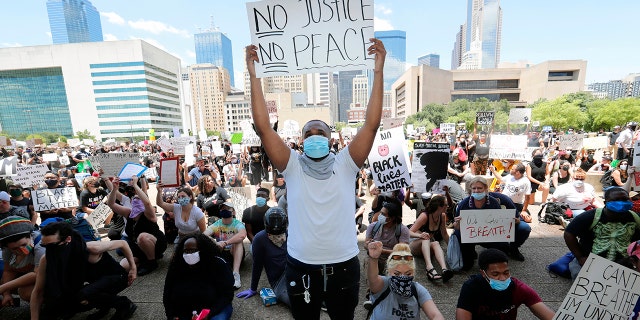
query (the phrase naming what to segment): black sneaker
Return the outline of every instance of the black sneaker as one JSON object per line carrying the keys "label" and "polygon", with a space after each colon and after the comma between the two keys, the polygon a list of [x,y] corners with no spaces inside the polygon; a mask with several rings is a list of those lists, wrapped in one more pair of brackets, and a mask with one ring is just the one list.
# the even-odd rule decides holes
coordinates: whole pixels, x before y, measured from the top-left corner
{"label": "black sneaker", "polygon": [[525,261],[525,258],[521,253],[517,247],[513,247],[515,248],[511,248],[509,252],[509,256],[513,259],[519,261]]}
{"label": "black sneaker", "polygon": [[151,260],[153,261],[149,261],[141,265],[141,266],[137,273],[138,276],[143,276],[148,274],[158,268],[158,265],[157,260]]}
{"label": "black sneaker", "polygon": [[110,309],[111,308],[101,308],[103,309],[98,309],[98,311],[94,313],[88,315],[85,319],[88,320],[98,320],[103,318],[109,313]]}
{"label": "black sneaker", "polygon": [[133,313],[137,310],[137,305],[136,305],[130,300],[126,297],[120,297],[122,300],[118,303],[116,307],[116,311],[112,317],[109,319],[114,320],[125,320],[130,318]]}

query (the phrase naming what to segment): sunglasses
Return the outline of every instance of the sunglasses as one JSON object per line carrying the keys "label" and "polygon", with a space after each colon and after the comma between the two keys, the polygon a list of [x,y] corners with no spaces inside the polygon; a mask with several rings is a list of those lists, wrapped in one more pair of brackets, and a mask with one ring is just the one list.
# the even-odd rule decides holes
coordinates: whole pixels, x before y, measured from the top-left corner
{"label": "sunglasses", "polygon": [[400,260],[411,261],[413,260],[413,256],[411,255],[393,255],[389,258],[391,258],[391,260],[399,261]]}
{"label": "sunglasses", "polygon": [[42,244],[40,245],[46,249],[47,248],[48,248],[57,246],[64,242],[65,241],[61,240],[60,241],[48,243],[49,244]]}
{"label": "sunglasses", "polygon": [[582,181],[586,179],[584,178],[574,178],[574,180],[578,180]]}

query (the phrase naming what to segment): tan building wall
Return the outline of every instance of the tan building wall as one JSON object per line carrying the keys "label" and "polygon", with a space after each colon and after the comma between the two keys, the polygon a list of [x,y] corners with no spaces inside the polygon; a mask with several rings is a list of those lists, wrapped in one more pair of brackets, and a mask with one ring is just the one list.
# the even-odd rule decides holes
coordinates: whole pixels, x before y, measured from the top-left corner
{"label": "tan building wall", "polygon": [[452,75],[450,71],[423,65],[419,66],[414,66],[407,70],[392,86],[390,98],[391,98],[391,117],[407,117],[416,113],[427,103],[450,103],[452,86],[453,86]]}
{"label": "tan building wall", "polygon": [[[548,61],[535,65],[523,70],[520,87],[522,87],[521,100],[526,101],[530,104],[540,99],[552,100],[565,94],[584,91],[586,75],[587,61],[583,60],[557,60],[553,61]],[[551,80],[555,77],[549,77],[549,72],[557,72],[555,71],[563,72],[570,71],[574,73],[571,77],[571,81],[557,81]],[[569,80],[569,78],[565,78],[561,76],[557,80]]]}
{"label": "tan building wall", "polygon": [[275,100],[278,108],[278,113],[279,125],[283,124],[285,120],[293,120],[298,122],[301,127],[310,120],[318,119],[330,124],[330,107],[327,105],[318,106],[314,105],[309,105],[303,106],[299,104],[296,107],[295,99],[291,93],[265,93],[265,100]]}
{"label": "tan building wall", "polygon": [[226,116],[224,110],[224,104],[227,93],[231,90],[229,72],[224,68],[219,68],[211,64],[197,64],[189,67],[189,78],[191,89],[192,100],[197,132],[202,128],[214,131],[222,132],[226,130]]}

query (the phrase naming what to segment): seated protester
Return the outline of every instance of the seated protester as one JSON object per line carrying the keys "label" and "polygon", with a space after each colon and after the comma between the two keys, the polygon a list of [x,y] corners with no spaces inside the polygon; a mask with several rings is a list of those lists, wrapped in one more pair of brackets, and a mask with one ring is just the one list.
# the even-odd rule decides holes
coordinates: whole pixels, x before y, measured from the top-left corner
{"label": "seated protester", "polygon": [[392,202],[398,204],[399,207],[402,208],[402,202],[405,197],[402,189],[386,192],[380,192],[373,184],[371,188],[371,193],[374,197],[374,198],[371,204],[371,210],[368,217],[370,223],[377,221],[378,216],[385,202]]}
{"label": "seated protester", "polygon": [[597,164],[597,160],[594,158],[595,152],[596,151],[592,149],[586,150],[582,148],[578,155],[579,161],[577,166],[586,172],[590,170],[593,166]]}
{"label": "seated protester", "polygon": [[[41,229],[42,235],[41,245],[46,248],[46,254],[41,260],[38,268],[35,286],[33,290],[30,302],[31,319],[48,319],[69,318],[75,314],[97,308],[97,312],[87,317],[91,319],[101,319],[113,308],[117,309],[111,319],[128,319],[138,307],[126,297],[116,295],[132,284],[136,277],[136,269],[131,250],[125,241],[97,241],[85,242],[80,234],[73,230],[71,224],[64,222],[56,222],[48,224]],[[128,271],[115,261],[107,251],[118,249],[123,251],[127,265],[131,267]]]}
{"label": "seated protester", "polygon": [[8,187],[8,191],[10,195],[10,205],[16,207],[22,207],[29,213],[30,219],[33,225],[37,225],[38,214],[35,212],[32,200],[30,198],[24,197],[23,192],[23,187],[19,184],[11,183]]}
{"label": "seated protester", "polygon": [[259,280],[264,269],[268,280],[278,300],[289,306],[290,302],[288,296],[285,275],[287,248],[287,236],[288,218],[284,210],[278,207],[274,207],[269,209],[265,215],[264,220],[265,229],[257,233],[252,243],[252,255],[253,259],[251,283],[250,288],[237,294],[236,297],[247,299],[257,294]]}
{"label": "seated protester", "polygon": [[[135,196],[131,197],[130,206],[123,205],[116,203],[116,192],[109,193],[107,203],[114,213],[126,218],[126,222],[123,237],[127,242],[131,248],[133,255],[138,266],[138,276],[142,276],[150,273],[158,267],[157,259],[161,259],[167,245],[165,235],[159,228],[155,211],[151,204],[147,195],[139,186],[137,176],[133,176],[128,184],[134,188]],[[104,179],[109,189],[113,190],[110,179]],[[113,181],[113,185],[119,185],[120,180],[116,177]],[[127,264],[122,266],[128,268]]]}
{"label": "seated protester", "polygon": [[247,233],[245,227],[241,221],[234,218],[234,210],[232,202],[226,202],[220,212],[221,218],[205,230],[204,234],[213,238],[222,251],[222,256],[227,263],[231,264],[234,278],[234,288],[239,290],[241,283],[239,269],[244,257],[244,252],[243,241],[246,237]]}
{"label": "seated protester", "polygon": [[162,196],[163,192],[163,187],[162,182],[157,182],[156,204],[159,206],[173,219],[178,230],[178,236],[176,239],[175,243],[179,242],[181,238],[194,233],[202,233],[206,228],[206,220],[203,212],[198,207],[194,205],[194,198],[191,188],[185,187],[179,188],[176,193],[177,199],[176,203],[165,203]]}
{"label": "seated protester", "polygon": [[230,162],[224,166],[223,171],[224,177],[228,187],[243,187],[245,184],[245,178],[243,170],[243,163],[239,160],[237,155],[233,154],[230,158]]}
{"label": "seated protester", "polygon": [[[108,196],[108,192],[104,189],[100,187],[100,181],[98,177],[88,176],[83,181],[83,190],[80,195],[78,201],[79,199],[80,208],[83,213],[89,215],[95,210],[102,201],[102,200]],[[111,220],[114,214],[110,214],[104,222],[105,228],[109,228],[111,225]]]}
{"label": "seated protester", "polygon": [[184,175],[185,181],[189,184],[192,189],[196,189],[198,181],[202,176],[207,175],[214,177],[216,176],[209,170],[206,158],[202,157],[199,157],[196,162],[195,166],[191,170],[187,169],[190,167],[185,163],[183,163]]}
{"label": "seated protester", "polygon": [[[59,217],[65,219],[69,219],[75,216],[75,212],[76,208],[60,208],[56,209],[39,211],[41,222],[49,218]],[[45,183],[48,189],[66,188],[64,187],[66,186],[60,185],[60,180],[59,176],[55,173],[49,171],[45,173],[44,178]]]}
{"label": "seated protester", "polygon": [[[446,212],[448,205],[447,199],[441,195],[435,195],[430,200],[425,209],[411,227],[410,234],[413,239],[410,244],[411,251],[414,256],[421,256],[425,259],[427,274],[427,278],[432,281],[441,279],[447,283],[453,276],[453,271],[448,269],[445,260],[445,256],[439,241],[444,240],[447,244],[449,240],[449,235],[446,229]],[[431,256],[432,251],[442,270],[442,276],[436,271],[432,263]]]}
{"label": "seated protester", "polygon": [[286,194],[286,182],[282,174],[278,173],[275,178],[272,186],[270,200],[276,203],[278,203],[279,199]]}
{"label": "seated protester", "polygon": [[75,178],[67,178],[65,181],[65,186],[68,187],[72,187],[75,189],[78,199],[80,199],[80,195],[82,191],[82,189],[79,184]]}
{"label": "seated protester", "polygon": [[574,182],[564,184],[557,189],[552,196],[551,201],[567,204],[573,212],[574,217],[580,214],[586,210],[603,207],[603,205],[596,194],[593,186],[583,181],[586,179],[586,173],[581,169],[577,169],[575,173]]}
{"label": "seated protester", "polygon": [[226,190],[218,184],[214,178],[208,175],[203,175],[198,181],[198,188],[199,192],[196,203],[199,208],[209,217],[219,217],[220,206],[230,198]]}
{"label": "seated protester", "polygon": [[375,241],[379,241],[383,243],[383,248],[379,262],[378,270],[383,275],[385,271],[385,260],[393,250],[393,248],[396,244],[401,243],[409,244],[410,238],[410,231],[402,222],[402,209],[396,202],[385,202],[377,217],[377,221],[370,223],[366,230],[365,243],[365,248],[367,248],[368,243]]}
{"label": "seated protester", "polygon": [[495,178],[499,180],[501,184],[501,193],[505,194],[512,200],[519,214],[527,221],[531,221],[530,215],[528,211],[529,200],[531,196],[531,181],[525,176],[526,169],[525,164],[519,163],[514,165],[507,176],[502,177],[498,175],[494,168],[490,168]]}
{"label": "seated protester", "polygon": [[559,167],[557,171],[553,174],[551,178],[552,184],[549,191],[553,195],[561,184],[562,185],[572,181],[572,176],[570,171],[571,167],[568,161],[564,160],[559,162]]}
{"label": "seated protester", "polygon": [[591,252],[611,261],[619,263],[622,259],[627,257],[626,247],[629,243],[640,239],[640,217],[634,212],[630,211],[633,205],[626,190],[618,187],[612,187],[605,192],[605,207],[587,211],[573,218],[564,231],[564,239],[567,246],[575,257],[568,266],[574,280]]}
{"label": "seated protester", "polygon": [[16,291],[22,300],[29,301],[36,279],[36,272],[41,257],[45,254],[45,249],[36,243],[35,239],[39,233],[33,232],[33,225],[30,220],[19,216],[11,216],[0,220],[0,245],[2,249],[2,259],[4,263],[4,269],[0,283],[0,296],[2,296],[2,307],[9,306],[14,304],[12,293]]}
{"label": "seated protester", "polygon": [[470,172],[466,162],[459,160],[459,149],[455,149],[452,154],[449,160],[448,165],[447,173],[447,178],[456,181],[457,183],[461,183],[465,175]]}
{"label": "seated protester", "polygon": [[31,218],[29,214],[25,208],[21,206],[13,206],[10,204],[11,198],[8,193],[4,191],[0,191],[0,220],[12,216],[19,216],[31,220]]}
{"label": "seated protester", "polygon": [[[384,247],[381,242],[375,241],[368,244],[369,259],[370,261],[367,276],[371,292],[372,309],[370,319],[407,319],[402,314],[411,314],[419,319],[421,309],[430,320],[445,319],[434,302],[428,290],[414,280],[415,270],[415,264],[408,245],[403,243],[395,245],[386,262],[387,276],[380,276],[377,266]],[[404,310],[398,315],[398,309]]]}
{"label": "seated protester", "polygon": [[611,176],[613,179],[611,186],[623,187],[626,185],[625,184],[629,178],[628,167],[628,160],[624,159],[621,159],[617,164],[611,173]]}
{"label": "seated protester", "polygon": [[507,255],[501,251],[496,249],[488,249],[480,253],[478,260],[481,274],[471,276],[462,286],[457,304],[456,315],[456,320],[486,319],[505,320],[518,320],[517,310],[520,305],[525,304],[538,319],[551,320],[556,313],[547,306],[533,289],[519,279],[511,277]]}
{"label": "seated protester", "polygon": [[230,319],[233,311],[232,303],[233,295],[233,276],[228,265],[220,256],[220,250],[209,237],[202,234],[192,234],[183,238],[177,245],[166,276],[163,295],[163,303],[167,319],[191,320],[194,311],[199,313],[204,309],[210,309],[208,319]]}
{"label": "seated protester", "polygon": [[[456,208],[454,220],[454,234],[461,240],[460,229],[460,223],[461,219],[460,214],[460,210],[491,209],[514,209],[515,233],[515,238],[513,243],[481,243],[482,246],[488,248],[498,248],[510,254],[515,260],[524,261],[524,256],[520,253],[519,248],[528,238],[531,231],[530,225],[522,223],[515,206],[509,197],[505,195],[497,193],[489,193],[486,179],[482,176],[475,176],[469,182],[472,192],[470,196],[462,200]],[[471,269],[474,263],[475,255],[475,243],[461,243],[460,245],[463,262],[463,270],[467,270]]]}
{"label": "seated protester", "polygon": [[603,173],[611,169],[611,164],[613,160],[612,157],[604,154],[599,163],[597,163],[590,168],[587,172],[596,172]]}
{"label": "seated protester", "polygon": [[251,243],[253,241],[254,235],[265,229],[264,220],[265,214],[270,207],[267,204],[269,196],[269,190],[261,187],[257,190],[256,197],[256,205],[246,208],[243,212],[242,221],[246,229],[247,237]]}
{"label": "seated protester", "polygon": [[425,207],[432,195],[432,194],[427,192],[420,194],[410,191],[414,188],[413,184],[412,186],[408,187],[405,193],[404,203],[411,209],[415,211],[416,215],[416,220],[422,211],[424,211]]}

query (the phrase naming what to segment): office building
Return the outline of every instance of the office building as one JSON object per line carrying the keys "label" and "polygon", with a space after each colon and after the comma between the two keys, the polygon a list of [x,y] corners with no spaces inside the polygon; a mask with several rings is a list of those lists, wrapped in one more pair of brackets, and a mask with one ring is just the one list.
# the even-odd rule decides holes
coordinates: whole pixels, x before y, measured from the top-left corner
{"label": "office building", "polygon": [[47,8],[50,28],[53,44],[79,43],[82,42],[99,42],[103,41],[103,36],[100,15],[96,8],[88,0],[47,0]]}
{"label": "office building", "polygon": [[154,129],[156,133],[171,132],[174,127],[182,127],[182,118],[180,102],[180,59],[142,40],[95,42],[25,47],[0,48],[0,123],[3,129],[10,133],[55,132],[70,137],[76,132],[87,130],[99,139],[114,138],[129,139],[148,136],[149,129]]}
{"label": "office building", "polygon": [[192,102],[194,106],[193,111],[196,121],[196,133],[203,129],[206,130],[222,132],[226,130],[226,114],[224,111],[224,105],[227,94],[231,91],[230,76],[226,68],[207,63],[189,66],[189,78],[191,89]]}
{"label": "office building", "polygon": [[553,100],[565,94],[583,91],[584,86],[587,62],[583,60],[553,60],[544,62],[524,68],[511,68],[463,70],[444,70],[423,65],[411,67],[393,84],[391,101],[393,117],[407,117],[419,112],[423,106],[431,103],[446,104],[454,100],[463,99],[474,101],[481,98],[485,98],[491,101],[507,100],[512,106],[527,106],[541,99]]}
{"label": "office building", "polygon": [[215,66],[220,66],[226,68],[229,74],[232,87],[235,83],[234,77],[233,58],[231,40],[223,33],[212,26],[211,29],[194,35],[196,58],[196,64],[211,64]]}
{"label": "office building", "polygon": [[607,98],[612,100],[629,97],[640,97],[640,74],[630,74],[630,75],[621,80],[612,80],[607,82],[593,83],[588,85],[588,89],[595,95],[602,98]]}
{"label": "office building", "polygon": [[363,75],[363,71],[359,70],[353,71],[342,71],[338,72],[338,95],[339,99],[338,114],[338,121],[343,122],[347,122],[347,113],[353,100],[353,80],[356,76]]}
{"label": "office building", "polygon": [[483,69],[488,68],[497,68],[500,61],[501,38],[502,26],[502,12],[499,0],[468,0],[467,15],[466,23],[461,26],[461,30],[456,35],[456,40],[454,45],[451,70],[456,69],[462,65],[465,55],[473,49],[473,42],[477,41],[476,51],[468,55],[465,67],[468,69],[472,67]]}
{"label": "office building", "polygon": [[440,55],[436,54],[427,54],[418,58],[418,65],[425,65],[437,68],[439,68],[440,62]]}
{"label": "office building", "polygon": [[251,102],[247,99],[242,91],[231,91],[226,97],[224,104],[225,120],[226,124],[225,131],[236,132],[241,132],[240,122],[244,120],[248,120],[252,123]]}
{"label": "office building", "polygon": [[[373,36],[383,42],[387,52],[384,69],[384,90],[389,90],[394,81],[404,73],[406,65],[406,32],[399,30],[390,30],[388,31],[375,31]],[[372,73],[370,76],[370,85],[372,82]]]}

